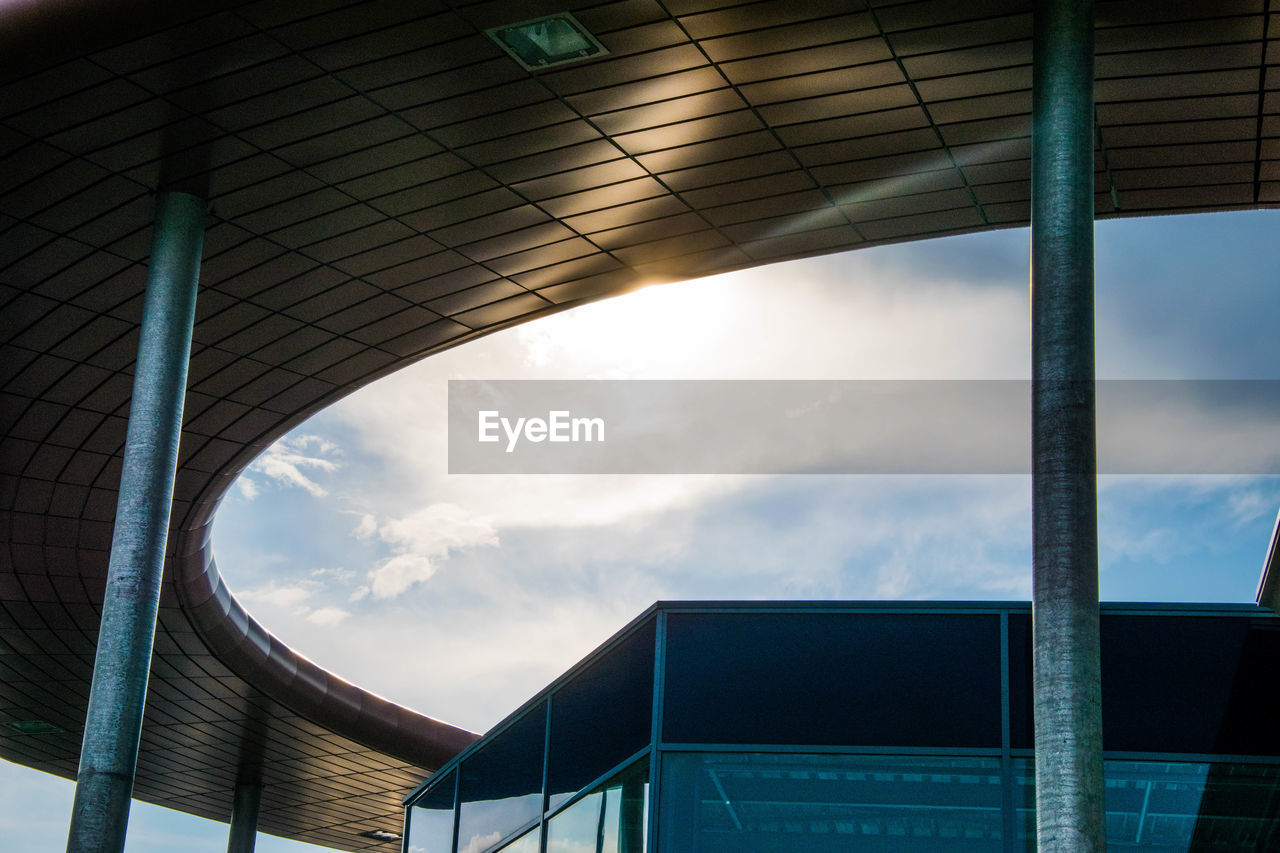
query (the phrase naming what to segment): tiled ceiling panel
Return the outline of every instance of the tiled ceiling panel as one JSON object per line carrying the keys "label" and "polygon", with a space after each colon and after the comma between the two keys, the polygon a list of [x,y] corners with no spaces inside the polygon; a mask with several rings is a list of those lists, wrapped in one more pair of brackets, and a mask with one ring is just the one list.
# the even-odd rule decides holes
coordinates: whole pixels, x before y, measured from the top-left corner
{"label": "tiled ceiling panel", "polygon": [[[334,399],[407,363],[498,328],[661,279],[674,279],[881,243],[1026,224],[1029,206],[1032,17],[1029,0],[858,0],[498,0],[494,2],[207,0],[178,4],[136,0],[126,16],[113,4],[7,4],[0,12],[0,606],[0,716],[48,721],[56,732],[3,737],[4,757],[66,776],[74,775],[111,533],[156,189],[204,193],[210,209],[170,549],[135,796],[223,820],[241,769],[263,768],[263,830],[351,851],[382,846],[359,833],[399,826],[399,797],[471,736],[346,686],[269,637],[220,582],[207,544],[214,506],[237,472],[286,429]],[[1097,215],[1109,216],[1280,206],[1280,10],[1275,0],[1100,0],[1097,4]],[[609,51],[581,63],[528,72],[485,36],[484,29],[568,9]]]}

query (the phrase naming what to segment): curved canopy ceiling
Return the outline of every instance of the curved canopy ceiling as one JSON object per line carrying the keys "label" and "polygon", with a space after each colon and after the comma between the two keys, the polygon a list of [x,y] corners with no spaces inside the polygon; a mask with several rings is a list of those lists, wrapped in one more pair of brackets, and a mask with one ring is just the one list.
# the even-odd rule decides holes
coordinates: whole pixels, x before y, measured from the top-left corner
{"label": "curved canopy ceiling", "polygon": [[[1029,206],[1031,10],[1027,0],[875,2],[687,0],[438,2],[434,0],[191,2],[52,0],[0,5],[0,303],[3,326],[0,487],[0,723],[48,723],[43,731],[5,726],[0,746],[4,758],[71,778],[75,772],[102,596],[146,271],[154,190],[162,186],[207,194],[211,202],[164,590],[135,796],[203,816],[227,819],[236,774],[263,768],[262,830],[350,851],[380,844],[359,833],[399,826],[399,797],[473,736],[365,693],[293,653],[247,615],[219,580],[207,541],[215,505],[240,469],[288,428],[337,398],[408,363],[495,329],[643,285],[881,243],[1026,224]],[[1280,0],[1098,2],[1096,208],[1101,217],[1280,205]],[[483,33],[486,29],[568,9],[608,51],[577,63],[530,72]]]}

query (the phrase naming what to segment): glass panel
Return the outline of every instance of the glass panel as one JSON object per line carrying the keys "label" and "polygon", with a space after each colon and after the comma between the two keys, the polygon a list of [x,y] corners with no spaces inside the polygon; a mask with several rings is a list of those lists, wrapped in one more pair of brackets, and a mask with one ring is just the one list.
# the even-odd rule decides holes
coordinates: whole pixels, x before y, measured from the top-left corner
{"label": "glass panel", "polygon": [[[1273,678],[1274,662],[1280,655],[1280,627],[1258,620],[1196,615],[1105,615],[1101,617],[1102,691],[1104,747],[1115,751],[1198,754],[1280,756],[1280,727],[1274,724],[1274,709],[1280,705],[1280,679]],[[1033,747],[1031,688],[1032,673],[1030,616],[1010,616],[1010,674],[1011,746],[1016,749]]]}
{"label": "glass panel", "polygon": [[869,851],[873,853],[995,853],[1002,850],[1001,786],[998,759],[741,753],[664,753],[660,845],[667,853],[806,853],[810,851]]}
{"label": "glass panel", "polygon": [[453,844],[455,775],[451,771],[420,796],[408,810],[408,840],[405,853],[451,853]]}
{"label": "glass panel", "polygon": [[655,629],[652,620],[554,693],[552,703],[548,776],[549,808],[553,809],[649,743],[651,730]]}
{"label": "glass panel", "polygon": [[643,853],[647,845],[648,783],[648,759],[634,765],[552,818],[547,825],[547,853]]}
{"label": "glass panel", "polygon": [[[603,792],[605,796],[598,853],[619,853],[620,828],[619,823],[623,791],[620,786]],[[634,853],[643,853],[642,834],[637,833],[633,836],[642,843]],[[643,808],[634,808],[636,817],[643,813]]]}
{"label": "glass panel", "polygon": [[1032,749],[1034,744],[1033,706],[1031,692],[1032,679],[1031,614],[1009,614],[1010,732],[1012,749]]}
{"label": "glass panel", "polygon": [[[1105,765],[1107,846],[1109,850],[1148,850],[1163,853],[1189,853],[1193,851],[1245,851],[1280,850],[1280,766],[1220,763],[1106,761]],[[1027,851],[1035,851],[1034,786],[1033,764],[1028,758],[1014,761],[1018,788],[1020,848]]]}
{"label": "glass panel", "polygon": [[1198,616],[1116,616],[1102,618],[1103,706],[1105,749],[1130,751],[1241,755],[1280,755],[1280,726],[1275,725],[1274,712],[1280,701],[1280,682],[1274,676],[1274,661],[1280,658],[1280,629],[1251,620]]}
{"label": "glass panel", "polygon": [[458,843],[459,853],[476,853],[488,849],[538,816],[541,812],[542,764],[545,738],[546,704],[541,703],[462,763],[459,790],[460,816]]}
{"label": "glass panel", "polygon": [[501,849],[501,853],[539,853],[540,837],[539,829],[535,828]]}
{"label": "glass panel", "polygon": [[807,613],[669,614],[668,621],[667,666],[664,697],[663,741],[697,743],[975,747],[999,747],[1001,738],[999,616],[992,614]]}
{"label": "glass panel", "polygon": [[594,853],[600,828],[601,810],[604,799],[604,792],[597,792],[586,796],[548,821],[547,839],[547,853]]}

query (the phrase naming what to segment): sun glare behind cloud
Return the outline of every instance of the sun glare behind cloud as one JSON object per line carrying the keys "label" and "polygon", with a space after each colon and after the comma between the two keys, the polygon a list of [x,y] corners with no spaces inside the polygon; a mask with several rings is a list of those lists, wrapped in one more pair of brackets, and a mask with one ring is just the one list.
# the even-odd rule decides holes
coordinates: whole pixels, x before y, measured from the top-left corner
{"label": "sun glare behind cloud", "polygon": [[713,350],[728,329],[733,327],[740,302],[734,295],[735,280],[743,274],[737,273],[689,282],[654,285],[623,296],[584,306],[517,328],[517,339],[525,349],[528,366],[559,372],[567,369],[577,378],[635,378],[639,375],[684,377],[689,371],[714,362]]}
{"label": "sun glare behind cloud", "polygon": [[[1024,477],[550,477],[450,475],[447,468],[446,394],[449,379],[1018,379],[1030,374],[1025,229],[869,250],[649,288],[512,328],[437,355],[363,389],[310,421],[276,450],[275,465],[250,469],[260,495],[232,493],[220,511],[214,545],[220,568],[256,617],[294,647],[370,689],[457,724],[483,729],[658,598],[1024,598],[1028,595],[1029,483]],[[1231,501],[1275,506],[1274,481],[1216,483],[1193,495],[1183,483],[1152,491],[1104,489],[1103,582],[1112,597],[1133,597],[1183,565],[1200,566],[1208,552],[1198,533],[1223,529]],[[1236,273],[1239,308],[1224,300],[1194,312],[1169,309],[1159,325],[1127,305],[1181,292],[1175,268],[1156,280],[1099,269],[1100,367],[1125,376],[1131,353],[1166,354],[1160,342],[1183,334],[1185,324],[1239,329],[1236,312],[1264,313],[1274,303],[1272,265]],[[1111,256],[1136,264],[1161,246],[1134,238],[1143,228],[1170,231],[1168,222],[1106,224]],[[1243,558],[1231,563],[1215,552],[1216,577],[1232,576],[1243,597],[1251,593],[1258,560],[1234,528]],[[1225,598],[1222,581],[1188,571],[1181,586],[1163,579],[1157,587],[1175,598]],[[1196,226],[1225,240],[1240,230],[1270,231],[1270,220],[1226,217],[1201,220]],[[1274,339],[1249,339],[1225,375],[1248,375],[1245,365],[1266,362]],[[1167,561],[1134,560],[1134,543],[1156,543]],[[1182,349],[1180,374],[1196,375],[1198,352]],[[307,531],[286,549],[281,530]],[[297,458],[333,460],[333,469]]]}

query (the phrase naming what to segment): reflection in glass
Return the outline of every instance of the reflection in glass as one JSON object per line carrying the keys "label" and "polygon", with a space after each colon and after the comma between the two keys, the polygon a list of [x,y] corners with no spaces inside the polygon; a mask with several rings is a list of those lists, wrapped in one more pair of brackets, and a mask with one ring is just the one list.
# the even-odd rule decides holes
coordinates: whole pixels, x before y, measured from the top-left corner
{"label": "reflection in glass", "polygon": [[411,813],[409,842],[407,849],[408,853],[451,853],[453,839],[453,810],[446,811],[428,810],[416,805]]}
{"label": "reflection in glass", "polygon": [[455,783],[453,772],[438,782],[410,808],[408,816],[408,839],[405,853],[451,853],[453,842],[454,814],[453,808]]}
{"label": "reflection in glass", "polygon": [[646,849],[648,801],[648,759],[637,762],[548,821],[547,853],[642,853]]}
{"label": "reflection in glass", "polygon": [[545,738],[546,702],[535,707],[478,751],[463,761],[460,768],[458,853],[480,853],[496,846],[499,842],[538,817],[542,806],[542,762]]}
{"label": "reflection in glass", "polygon": [[539,838],[540,834],[538,829],[534,828],[506,846],[501,849],[500,853],[539,853]]}
{"label": "reflection in glass", "polygon": [[797,754],[724,753],[668,753],[663,757],[660,847],[670,853],[785,853],[848,850],[900,853],[1003,850],[999,759],[974,757],[954,758]]}
{"label": "reflection in glass", "polygon": [[[1280,766],[1217,763],[1109,761],[1105,762],[1107,849],[1132,849],[1179,853],[1194,851],[1280,851]],[[1031,759],[1016,759],[1015,768],[1019,807],[1019,832],[1022,850],[1035,851],[1034,772]]]}
{"label": "reflection in glass", "polygon": [[408,842],[404,848],[407,853],[453,853],[453,796],[454,776],[453,772],[433,785],[408,811]]}

